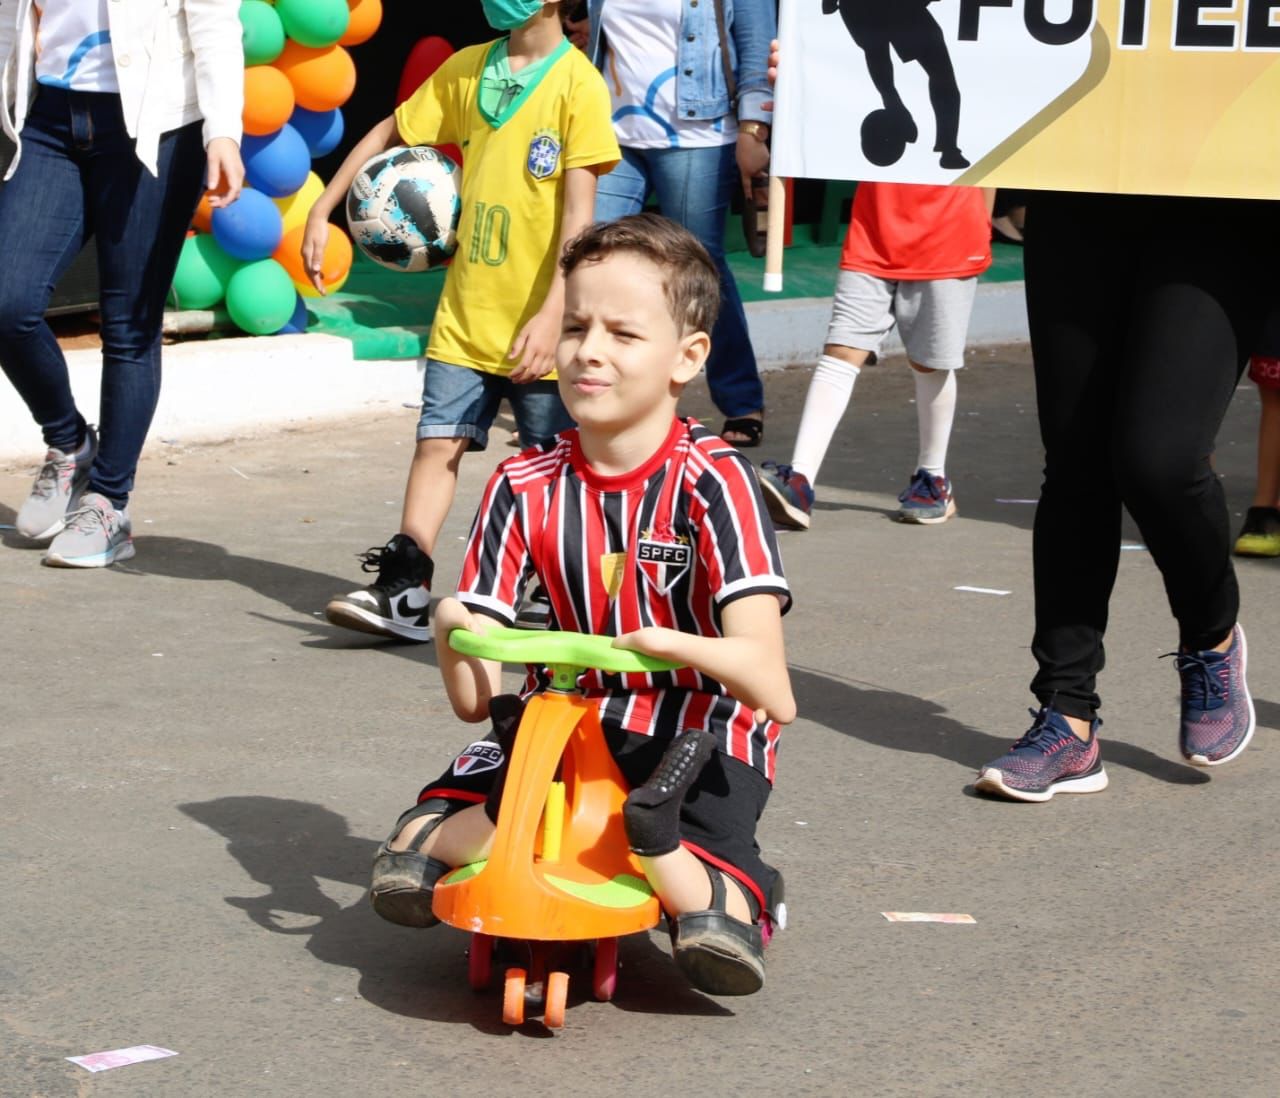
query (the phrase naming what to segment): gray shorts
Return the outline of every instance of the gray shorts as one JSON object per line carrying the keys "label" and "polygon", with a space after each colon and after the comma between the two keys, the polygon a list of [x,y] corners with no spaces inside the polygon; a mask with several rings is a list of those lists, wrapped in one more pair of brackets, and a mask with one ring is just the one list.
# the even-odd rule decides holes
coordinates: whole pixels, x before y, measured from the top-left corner
{"label": "gray shorts", "polygon": [[976,277],[919,281],[892,281],[858,271],[840,270],[826,343],[870,352],[872,363],[896,323],[908,357],[915,364],[937,370],[951,370],[963,367],[968,328],[978,281]]}

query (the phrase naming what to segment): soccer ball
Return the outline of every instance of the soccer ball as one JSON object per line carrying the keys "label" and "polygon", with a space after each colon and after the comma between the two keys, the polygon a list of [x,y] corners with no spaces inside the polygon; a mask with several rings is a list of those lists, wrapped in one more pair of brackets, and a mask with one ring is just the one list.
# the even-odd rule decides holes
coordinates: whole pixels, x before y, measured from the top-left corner
{"label": "soccer ball", "polygon": [[346,205],[348,223],[354,242],[371,260],[390,269],[405,272],[419,272],[440,266],[452,256],[457,246],[456,232],[462,207],[458,191],[459,167],[451,158],[430,147],[395,147],[370,159],[361,169],[350,187]]}

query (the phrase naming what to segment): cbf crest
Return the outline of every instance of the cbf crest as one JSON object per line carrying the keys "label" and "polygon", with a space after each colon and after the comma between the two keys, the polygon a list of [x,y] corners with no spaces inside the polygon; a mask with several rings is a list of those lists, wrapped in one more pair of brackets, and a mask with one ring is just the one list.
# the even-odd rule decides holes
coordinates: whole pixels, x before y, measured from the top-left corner
{"label": "cbf crest", "polygon": [[559,133],[553,130],[542,130],[535,134],[529,146],[527,165],[530,175],[539,180],[551,177],[556,171],[559,165],[562,148]]}
{"label": "cbf crest", "polygon": [[692,562],[692,546],[687,535],[676,535],[668,530],[642,530],[636,553],[637,566],[649,584],[660,594],[666,595],[689,570]]}

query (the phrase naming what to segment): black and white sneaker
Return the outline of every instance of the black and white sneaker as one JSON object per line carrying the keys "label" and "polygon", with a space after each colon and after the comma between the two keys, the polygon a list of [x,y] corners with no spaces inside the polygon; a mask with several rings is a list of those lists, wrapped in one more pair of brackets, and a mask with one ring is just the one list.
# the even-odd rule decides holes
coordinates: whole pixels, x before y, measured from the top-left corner
{"label": "black and white sneaker", "polygon": [[431,640],[428,619],[431,580],[434,566],[429,555],[423,552],[408,534],[396,534],[385,546],[373,548],[361,555],[362,571],[377,572],[377,580],[368,586],[331,600],[325,610],[326,619],[333,624],[361,632],[423,642]]}

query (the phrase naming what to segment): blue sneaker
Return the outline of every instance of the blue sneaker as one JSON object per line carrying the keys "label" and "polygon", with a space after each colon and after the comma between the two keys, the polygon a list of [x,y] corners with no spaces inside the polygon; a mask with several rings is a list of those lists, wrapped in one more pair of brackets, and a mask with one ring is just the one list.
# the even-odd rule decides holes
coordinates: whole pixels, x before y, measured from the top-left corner
{"label": "blue sneaker", "polygon": [[1180,748],[1185,758],[1196,766],[1215,766],[1236,758],[1248,745],[1256,726],[1255,710],[1246,683],[1247,645],[1242,627],[1238,623],[1233,630],[1231,644],[1225,652],[1207,651],[1168,653],[1174,657],[1181,680]]}
{"label": "blue sneaker", "polygon": [[948,477],[934,476],[922,468],[914,473],[909,487],[898,497],[901,505],[897,517],[901,522],[917,524],[939,524],[945,522],[957,512]]}
{"label": "blue sneaker", "polygon": [[815,495],[813,488],[805,476],[794,471],[790,465],[767,461],[763,465],[759,477],[768,510],[776,526],[792,529],[808,529]]}
{"label": "blue sneaker", "polygon": [[1057,793],[1087,793],[1103,791],[1109,782],[1101,761],[1097,732],[1102,722],[1096,718],[1092,721],[1088,742],[1082,741],[1073,733],[1062,714],[1047,705],[1038,711],[1030,710],[1034,724],[1002,757],[983,767],[975,784],[975,789],[1016,800],[1034,802],[1048,801]]}

